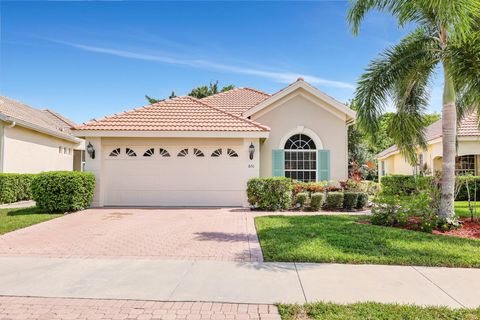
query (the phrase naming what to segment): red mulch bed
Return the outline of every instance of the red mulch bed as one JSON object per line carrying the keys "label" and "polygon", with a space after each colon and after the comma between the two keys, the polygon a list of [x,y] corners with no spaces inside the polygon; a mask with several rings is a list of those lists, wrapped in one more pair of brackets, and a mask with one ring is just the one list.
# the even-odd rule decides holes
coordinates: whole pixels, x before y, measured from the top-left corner
{"label": "red mulch bed", "polygon": [[[473,239],[480,239],[480,220],[476,218],[473,222],[469,217],[460,219],[461,224],[461,228],[445,231],[437,230],[433,230],[433,234],[439,235],[450,236]],[[405,226],[398,226],[398,228],[407,229],[407,230],[420,231],[416,227],[416,223],[418,222],[418,218],[413,217],[409,219],[409,223]],[[362,220],[357,223],[364,224],[372,224],[367,220]]]}
{"label": "red mulch bed", "polygon": [[470,218],[464,218],[459,220],[462,222],[461,228],[453,230],[445,231],[433,230],[433,234],[452,236],[464,238],[476,239],[480,239],[480,222],[477,218],[472,222]]}

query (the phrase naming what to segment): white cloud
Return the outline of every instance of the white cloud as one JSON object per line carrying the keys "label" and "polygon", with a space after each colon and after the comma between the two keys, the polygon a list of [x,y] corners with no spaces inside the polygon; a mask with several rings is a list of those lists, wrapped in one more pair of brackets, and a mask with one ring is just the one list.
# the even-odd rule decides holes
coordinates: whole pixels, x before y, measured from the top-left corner
{"label": "white cloud", "polygon": [[286,83],[294,82],[299,77],[303,77],[308,83],[329,87],[354,90],[355,86],[349,83],[321,78],[315,76],[288,72],[283,72],[271,71],[249,68],[231,65],[222,64],[200,59],[179,59],[171,57],[165,55],[149,54],[103,47],[68,42],[56,41],[52,41],[86,51],[112,55],[125,58],[148,61],[153,61],[162,63],[179,65],[234,73],[261,77],[270,79],[277,82]]}

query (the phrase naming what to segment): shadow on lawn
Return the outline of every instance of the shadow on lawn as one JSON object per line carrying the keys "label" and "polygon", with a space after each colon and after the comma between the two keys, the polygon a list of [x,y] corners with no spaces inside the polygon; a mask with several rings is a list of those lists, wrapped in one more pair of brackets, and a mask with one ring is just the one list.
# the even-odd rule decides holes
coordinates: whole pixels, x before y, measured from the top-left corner
{"label": "shadow on lawn", "polygon": [[30,215],[35,214],[46,214],[46,211],[37,207],[29,207],[27,208],[20,208],[4,209],[1,210],[8,210],[7,215],[8,216]]}
{"label": "shadow on lawn", "polygon": [[[366,217],[338,216],[305,216],[299,217],[279,216],[261,218],[257,225],[257,231],[266,261],[326,262],[352,263],[409,264],[455,266],[480,266],[480,241],[467,239],[453,238],[394,228],[360,224],[356,222]],[[272,222],[266,221],[261,219],[272,219]]]}

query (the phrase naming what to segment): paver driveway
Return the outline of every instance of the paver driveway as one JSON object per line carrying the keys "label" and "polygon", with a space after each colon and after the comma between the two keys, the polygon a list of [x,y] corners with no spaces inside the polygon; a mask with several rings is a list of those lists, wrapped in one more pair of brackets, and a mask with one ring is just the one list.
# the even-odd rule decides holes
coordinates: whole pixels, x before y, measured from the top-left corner
{"label": "paver driveway", "polygon": [[82,257],[88,258],[101,257],[129,257],[200,260],[253,261],[262,261],[262,256],[251,213],[242,209],[223,208],[179,209],[152,209],[109,208],[107,209],[90,209],[72,214],[0,236],[0,256],[15,256]]}

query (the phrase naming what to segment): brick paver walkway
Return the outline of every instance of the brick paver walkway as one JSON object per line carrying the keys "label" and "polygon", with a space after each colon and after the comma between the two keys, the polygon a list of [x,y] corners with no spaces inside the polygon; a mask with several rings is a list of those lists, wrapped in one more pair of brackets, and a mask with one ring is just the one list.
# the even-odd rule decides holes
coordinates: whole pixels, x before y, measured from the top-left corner
{"label": "brick paver walkway", "polygon": [[225,320],[229,319],[246,320],[280,320],[277,307],[273,305],[241,304],[196,302],[166,302],[131,300],[109,300],[87,299],[44,298],[24,297],[0,297],[0,320],[35,319],[53,320],[58,319],[66,320],[115,319],[153,319],[172,320],[176,319],[195,320],[209,319],[214,320]]}
{"label": "brick paver walkway", "polygon": [[34,256],[66,258],[70,257],[83,258],[109,258],[122,257],[199,260],[245,261],[262,261],[262,256],[252,217],[248,210],[227,208],[175,209],[130,209],[111,208],[107,209],[90,209],[72,214],[0,236],[0,256]]}

